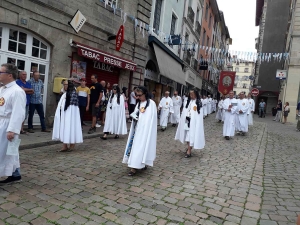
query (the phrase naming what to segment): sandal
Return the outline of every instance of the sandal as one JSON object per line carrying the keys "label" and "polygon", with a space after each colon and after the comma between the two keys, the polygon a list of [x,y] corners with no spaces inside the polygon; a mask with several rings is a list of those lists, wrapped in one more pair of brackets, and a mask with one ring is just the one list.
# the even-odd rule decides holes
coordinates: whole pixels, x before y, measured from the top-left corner
{"label": "sandal", "polygon": [[74,148],[70,148],[66,151],[69,152],[75,151],[74,150]]}
{"label": "sandal", "polygon": [[193,156],[191,154],[187,154],[186,152],[185,158],[189,158]]}
{"label": "sandal", "polygon": [[107,140],[107,137],[103,137],[105,136],[99,138],[103,139],[101,140]]}
{"label": "sandal", "polygon": [[25,131],[20,131],[20,134],[27,134],[27,132]]}
{"label": "sandal", "polygon": [[68,152],[70,150],[68,149],[62,149],[60,150],[55,151],[57,152]]}
{"label": "sandal", "polygon": [[133,176],[137,173],[136,172],[130,171],[128,174],[128,176]]}
{"label": "sandal", "polygon": [[117,135],[113,138],[116,139],[120,138],[119,137],[119,135]]}

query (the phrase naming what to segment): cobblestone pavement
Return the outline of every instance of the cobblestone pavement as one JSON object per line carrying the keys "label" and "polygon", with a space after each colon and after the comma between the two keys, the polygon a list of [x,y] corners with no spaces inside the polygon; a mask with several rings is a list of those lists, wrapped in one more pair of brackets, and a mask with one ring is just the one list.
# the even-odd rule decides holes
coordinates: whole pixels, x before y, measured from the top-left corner
{"label": "cobblestone pavement", "polygon": [[170,127],[164,132],[158,132],[157,158],[154,167],[139,173],[134,177],[127,177],[128,168],[121,162],[125,148],[126,137],[104,141],[98,138],[85,140],[74,152],[66,153],[56,153],[62,145],[55,145],[21,151],[22,173],[23,179],[21,183],[0,187],[0,224],[19,224],[26,225],[59,224],[63,225],[76,224],[129,224],[156,224],[160,225],[169,224],[219,224],[232,225],[236,224],[249,225],[295,224],[296,216],[300,211],[300,186],[299,141],[297,137],[300,133],[296,133],[294,128],[273,122],[269,117],[264,120],[257,120],[246,137],[238,136],[229,141],[225,141],[222,136],[222,124],[216,123],[212,114],[205,122],[206,148],[200,152],[193,152],[193,157],[185,160],[183,152],[186,146],[174,141],[175,129]]}

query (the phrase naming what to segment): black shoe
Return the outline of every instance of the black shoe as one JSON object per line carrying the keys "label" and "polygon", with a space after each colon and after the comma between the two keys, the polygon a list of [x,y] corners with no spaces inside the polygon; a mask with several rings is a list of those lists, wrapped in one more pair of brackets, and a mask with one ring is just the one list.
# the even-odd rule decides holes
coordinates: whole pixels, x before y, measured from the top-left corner
{"label": "black shoe", "polygon": [[116,139],[120,138],[119,137],[119,135],[117,135],[113,138]]}
{"label": "black shoe", "polygon": [[33,129],[28,129],[27,132],[30,133],[34,133]]}
{"label": "black shoe", "polygon": [[0,181],[0,185],[8,184],[11,183],[16,182],[20,182],[21,180],[21,176],[16,177],[10,176],[8,177],[7,178],[7,179]]}
{"label": "black shoe", "polygon": [[230,139],[229,136],[225,136],[225,139],[228,140]]}
{"label": "black shoe", "polygon": [[107,137],[103,137],[105,136],[99,138],[103,139],[101,140],[107,140]]}
{"label": "black shoe", "polygon": [[96,127],[91,127],[88,132],[88,134],[94,134],[92,133],[96,132]]}

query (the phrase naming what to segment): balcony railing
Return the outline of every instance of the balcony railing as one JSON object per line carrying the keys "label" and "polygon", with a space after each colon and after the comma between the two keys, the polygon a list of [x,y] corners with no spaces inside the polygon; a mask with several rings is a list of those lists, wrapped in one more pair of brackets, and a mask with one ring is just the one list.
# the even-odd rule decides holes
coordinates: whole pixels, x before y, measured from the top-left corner
{"label": "balcony railing", "polygon": [[194,22],[195,14],[192,8],[190,7],[188,7],[188,18],[190,21],[193,26],[194,24]]}
{"label": "balcony railing", "polygon": [[199,36],[200,38],[201,34],[201,26],[198,20],[196,23],[196,32]]}

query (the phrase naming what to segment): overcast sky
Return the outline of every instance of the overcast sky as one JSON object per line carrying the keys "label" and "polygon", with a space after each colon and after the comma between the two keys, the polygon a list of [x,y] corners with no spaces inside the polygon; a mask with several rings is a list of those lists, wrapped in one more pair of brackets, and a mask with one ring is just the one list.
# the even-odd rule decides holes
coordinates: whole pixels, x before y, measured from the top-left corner
{"label": "overcast sky", "polygon": [[225,21],[227,26],[229,30],[230,36],[233,39],[232,46],[230,46],[230,50],[243,51],[251,51],[256,52],[255,47],[255,39],[258,35],[258,27],[255,26],[255,14],[256,0],[217,0],[218,4],[220,10],[224,12]]}

